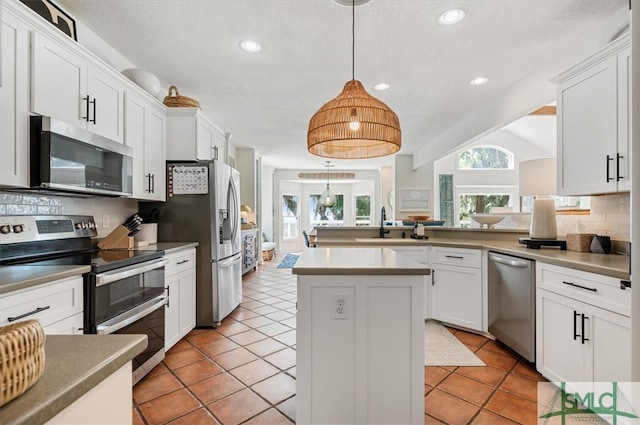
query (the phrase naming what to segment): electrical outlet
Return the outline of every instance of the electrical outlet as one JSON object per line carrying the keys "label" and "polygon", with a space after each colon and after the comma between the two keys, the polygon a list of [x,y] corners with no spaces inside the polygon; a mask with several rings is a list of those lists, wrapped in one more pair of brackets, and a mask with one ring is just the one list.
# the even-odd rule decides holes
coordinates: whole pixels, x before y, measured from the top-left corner
{"label": "electrical outlet", "polygon": [[102,217],[102,227],[104,228],[108,228],[110,225],[110,216],[107,214],[103,214]]}
{"label": "electrical outlet", "polygon": [[335,319],[347,319],[351,318],[351,312],[353,307],[352,303],[352,299],[350,294],[332,294],[331,301],[331,317]]}

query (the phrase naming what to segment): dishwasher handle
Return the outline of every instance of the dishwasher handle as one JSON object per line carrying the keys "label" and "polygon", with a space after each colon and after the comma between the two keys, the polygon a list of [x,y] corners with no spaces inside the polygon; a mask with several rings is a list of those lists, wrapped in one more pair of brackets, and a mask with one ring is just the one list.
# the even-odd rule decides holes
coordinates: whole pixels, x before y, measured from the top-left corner
{"label": "dishwasher handle", "polygon": [[529,261],[525,260],[522,260],[514,258],[508,258],[490,253],[489,255],[489,259],[494,262],[514,267],[525,268],[529,266]]}

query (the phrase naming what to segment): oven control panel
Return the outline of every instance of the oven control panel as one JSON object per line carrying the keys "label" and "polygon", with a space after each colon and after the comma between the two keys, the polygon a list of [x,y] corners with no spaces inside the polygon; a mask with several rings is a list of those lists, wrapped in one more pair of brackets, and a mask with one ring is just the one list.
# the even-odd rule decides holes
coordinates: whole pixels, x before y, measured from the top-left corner
{"label": "oven control panel", "polygon": [[93,216],[0,216],[0,244],[5,244],[69,238],[84,237],[92,237],[97,236],[97,228]]}

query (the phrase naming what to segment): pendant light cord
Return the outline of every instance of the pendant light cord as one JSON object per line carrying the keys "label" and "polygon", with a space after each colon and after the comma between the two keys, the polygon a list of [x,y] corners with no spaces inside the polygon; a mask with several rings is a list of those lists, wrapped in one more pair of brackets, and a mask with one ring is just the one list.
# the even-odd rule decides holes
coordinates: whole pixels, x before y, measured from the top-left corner
{"label": "pendant light cord", "polygon": [[352,80],[355,80],[355,0],[352,0]]}

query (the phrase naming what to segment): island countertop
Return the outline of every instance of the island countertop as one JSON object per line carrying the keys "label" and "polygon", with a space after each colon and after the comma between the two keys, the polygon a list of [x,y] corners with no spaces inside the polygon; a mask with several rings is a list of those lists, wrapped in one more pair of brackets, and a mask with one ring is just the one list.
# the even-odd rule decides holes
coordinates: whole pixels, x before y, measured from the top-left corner
{"label": "island countertop", "polygon": [[419,263],[388,248],[343,248],[333,247],[331,248],[320,248],[306,249],[296,263],[292,270],[292,274],[303,275],[428,275],[432,272],[429,267]]}
{"label": "island countertop", "polygon": [[45,423],[131,360],[147,346],[147,337],[143,335],[47,335],[45,343],[45,370],[40,379],[23,394],[0,408],[0,424],[29,424]]}

